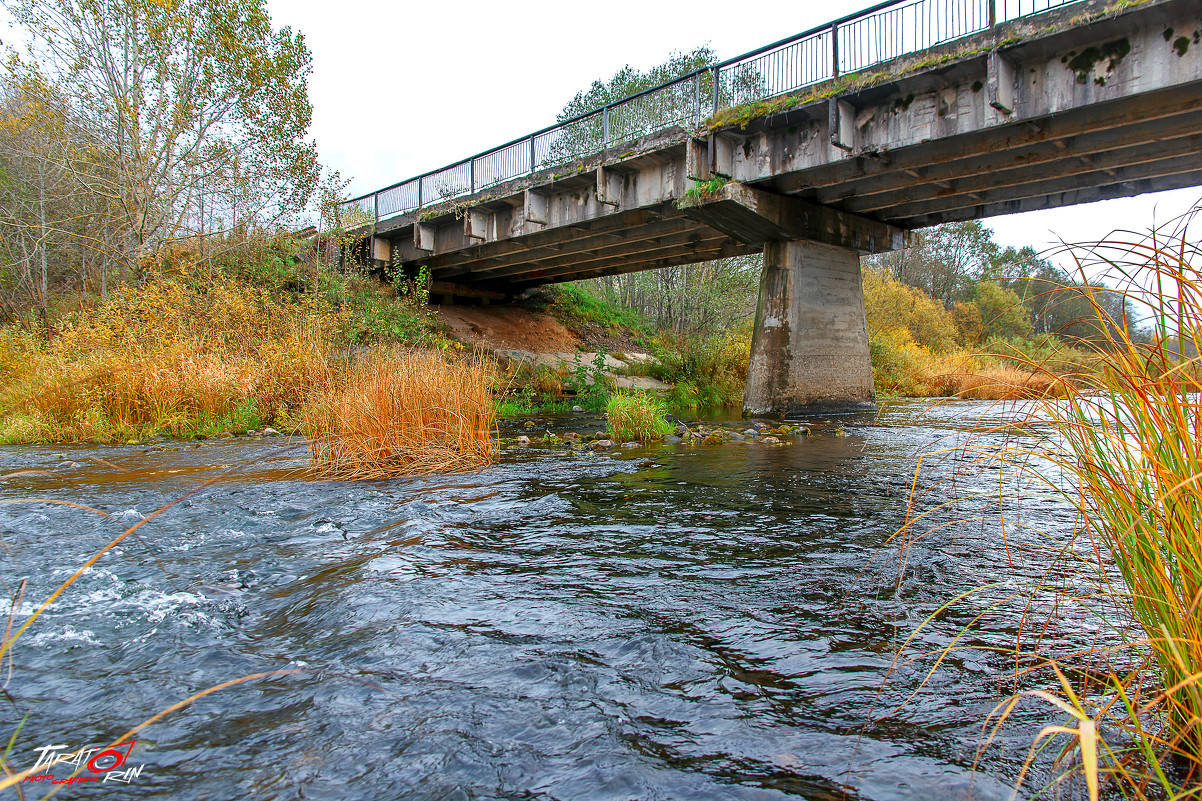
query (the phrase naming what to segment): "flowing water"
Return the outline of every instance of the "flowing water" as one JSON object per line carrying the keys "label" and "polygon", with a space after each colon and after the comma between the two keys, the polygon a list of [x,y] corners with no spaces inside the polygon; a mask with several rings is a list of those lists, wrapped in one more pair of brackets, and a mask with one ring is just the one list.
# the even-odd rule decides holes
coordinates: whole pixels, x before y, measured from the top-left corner
{"label": "flowing water", "polygon": [[[254,672],[293,670],[215,692],[140,732],[123,770],[129,780],[61,787],[60,797],[211,799],[768,799],[1005,797],[1046,711],[1025,711],[973,774],[981,721],[1011,687],[1013,662],[991,650],[959,651],[921,687],[930,659],[889,668],[900,642],[939,604],[966,589],[1040,567],[1037,556],[1022,556],[1022,535],[981,521],[915,547],[901,582],[884,542],[904,518],[917,455],[978,421],[983,404],[903,402],[872,416],[847,418],[785,445],[666,446],[600,454],[539,446],[506,450],[496,465],[474,474],[355,483],[308,480],[297,473],[306,454],[280,440],[225,440],[156,451],[142,446],[0,448],[0,474],[35,470],[0,481],[0,499],[59,499],[94,506],[113,519],[66,506],[29,502],[0,506],[4,592],[29,579],[16,623],[119,531],[216,475],[219,480],[153,519],[90,569],[18,640],[0,709],[3,741],[29,712],[9,757],[18,770],[32,766],[43,745],[67,750],[106,744],[140,721],[207,687]],[[971,599],[922,630],[918,651],[946,646],[984,602]],[[986,616],[965,645],[1012,646],[1018,612],[1005,607]],[[1025,521],[1050,532],[1072,524],[1067,509],[1045,501]],[[604,425],[596,415],[539,418],[539,429],[593,431]],[[961,469],[957,491],[999,487],[997,471]]]}

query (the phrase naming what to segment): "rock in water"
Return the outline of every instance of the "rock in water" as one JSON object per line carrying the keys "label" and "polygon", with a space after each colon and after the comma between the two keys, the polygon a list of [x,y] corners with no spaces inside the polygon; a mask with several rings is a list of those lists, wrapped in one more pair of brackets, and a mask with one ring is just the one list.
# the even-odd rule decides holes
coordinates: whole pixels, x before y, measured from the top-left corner
{"label": "rock in water", "polygon": [[529,437],[524,435],[522,435],[517,437],[516,442],[517,445],[523,447],[529,446],[531,441]]}
{"label": "rock in water", "polygon": [[611,440],[605,439],[601,439],[593,442],[591,446],[593,450],[599,450],[612,448],[616,444]]}
{"label": "rock in water", "polygon": [[632,449],[640,447],[642,443],[630,441],[632,442],[625,442],[620,446],[624,449]]}
{"label": "rock in water", "polygon": [[584,408],[578,405],[576,405],[572,407],[571,411],[574,413],[580,413],[584,412]]}
{"label": "rock in water", "polygon": [[563,440],[566,442],[574,442],[580,440],[580,434],[576,432],[568,432],[563,435]]}
{"label": "rock in water", "polygon": [[683,441],[680,437],[673,435],[666,435],[663,441],[668,444],[677,444]]}

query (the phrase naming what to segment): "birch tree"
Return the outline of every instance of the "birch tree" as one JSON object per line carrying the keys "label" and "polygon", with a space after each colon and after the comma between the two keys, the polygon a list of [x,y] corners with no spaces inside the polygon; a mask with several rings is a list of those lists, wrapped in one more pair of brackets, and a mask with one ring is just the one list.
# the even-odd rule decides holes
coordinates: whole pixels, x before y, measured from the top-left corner
{"label": "birch tree", "polygon": [[262,226],[275,225],[303,207],[315,185],[318,172],[315,146],[306,137],[312,113],[306,90],[311,58],[302,37],[289,29],[274,30],[262,0],[17,0],[13,15],[32,35],[29,55],[66,97],[75,127],[85,135],[86,160],[62,160],[78,190],[98,197],[111,212],[104,238],[113,243],[117,255],[129,267],[168,243],[233,226],[235,212],[242,222]]}

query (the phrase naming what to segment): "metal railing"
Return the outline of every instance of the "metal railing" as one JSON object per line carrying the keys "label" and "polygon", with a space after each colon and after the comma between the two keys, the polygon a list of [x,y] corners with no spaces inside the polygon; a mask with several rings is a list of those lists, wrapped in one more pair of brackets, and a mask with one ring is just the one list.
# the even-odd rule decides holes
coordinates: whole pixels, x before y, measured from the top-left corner
{"label": "metal railing", "polygon": [[676,124],[696,126],[722,109],[791,92],[984,30],[1000,23],[1041,13],[1082,0],[889,0],[865,10],[648,89],[456,163],[345,202],[338,207],[344,224],[368,224],[476,192],[503,182],[604,151],[611,145]]}

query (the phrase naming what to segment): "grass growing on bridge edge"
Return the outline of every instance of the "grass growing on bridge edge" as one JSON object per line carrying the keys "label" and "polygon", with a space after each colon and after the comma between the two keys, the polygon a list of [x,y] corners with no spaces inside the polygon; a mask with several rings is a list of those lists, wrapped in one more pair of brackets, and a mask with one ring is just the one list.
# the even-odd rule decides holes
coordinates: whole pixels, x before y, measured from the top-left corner
{"label": "grass growing on bridge edge", "polygon": [[[1202,798],[1202,504],[1202,375],[1197,355],[1202,344],[1202,248],[1188,239],[1189,215],[1167,237],[1157,232],[1144,241],[1103,243],[1073,254],[1105,269],[1133,302],[1152,312],[1162,329],[1154,347],[1131,341],[1123,320],[1107,327],[1109,340],[1098,355],[1104,365],[1091,382],[1076,384],[1060,378],[1062,399],[1038,401],[1020,421],[980,431],[980,437],[923,457],[928,462],[946,458],[1009,472],[1033,483],[1036,494],[1057,496],[1078,511],[1077,528],[1068,537],[1042,535],[1053,558],[1038,583],[999,577],[1021,608],[1023,627],[1013,651],[1016,684],[1037,687],[1005,698],[988,717],[981,747],[986,748],[1021,702],[1036,698],[1062,719],[1041,730],[1015,783],[1021,786],[1035,758],[1052,755],[1053,784],[1080,777],[1091,800],[1110,789],[1128,798]],[[906,524],[890,539],[903,551],[947,528],[929,516],[949,506],[943,500],[927,511],[918,509],[921,498],[945,495],[951,477],[922,488],[922,472],[917,473]],[[1055,629],[1060,607],[1082,609],[1107,629],[1108,639],[1090,641],[1098,632],[1080,632],[1081,643],[1050,642],[1044,632]],[[949,602],[917,628],[900,648],[895,666],[907,661],[926,624],[967,596]],[[1050,593],[1057,600],[1050,612],[1035,612]],[[940,662],[957,649],[955,643],[937,654]],[[998,449],[997,436],[1009,436],[1009,444]],[[990,600],[981,617],[999,604]],[[1058,737],[1060,748],[1045,750]]]}
{"label": "grass growing on bridge edge", "polygon": [[311,463],[321,477],[348,479],[370,479],[405,474],[419,474],[473,469],[491,463],[497,450],[492,437],[496,418],[492,391],[498,380],[494,364],[478,357],[447,357],[435,351],[378,348],[332,375],[325,388],[305,406],[303,428],[309,439]]}

